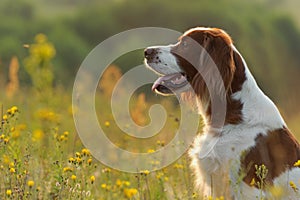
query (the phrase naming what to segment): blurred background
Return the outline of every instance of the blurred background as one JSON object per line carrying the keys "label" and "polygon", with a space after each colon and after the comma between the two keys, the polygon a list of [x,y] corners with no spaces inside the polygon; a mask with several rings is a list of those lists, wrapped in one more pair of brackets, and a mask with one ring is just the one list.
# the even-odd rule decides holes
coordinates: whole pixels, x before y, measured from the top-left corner
{"label": "blurred background", "polygon": [[[250,2],[235,0],[220,0],[206,1],[190,0],[185,2],[170,0],[161,1],[157,0],[148,1],[128,0],[55,0],[51,1],[41,0],[19,0],[15,1],[3,0],[0,4],[0,60],[0,87],[4,88],[9,80],[8,74],[9,64],[14,56],[18,58],[20,66],[19,77],[21,88],[30,85],[30,78],[22,66],[22,61],[28,54],[28,50],[22,46],[32,43],[36,34],[41,33],[46,35],[56,49],[56,54],[53,60],[54,84],[66,87],[71,87],[78,68],[83,60],[94,47],[108,37],[131,28],[150,26],[164,27],[182,32],[192,27],[201,26],[219,27],[225,29],[233,38],[264,91],[275,101],[288,119],[300,116],[300,109],[296,109],[300,98],[299,86],[300,58],[300,17],[298,13],[299,3],[295,0],[255,0]],[[137,63],[141,63],[141,59],[129,57],[125,60],[125,66],[119,66],[122,70],[126,70]]]}
{"label": "blurred background", "polygon": [[[5,116],[5,110],[11,106],[17,105],[21,113],[20,118],[22,123],[26,123],[26,131],[30,132],[34,141],[41,140],[41,144],[51,146],[45,135],[52,133],[56,135],[58,125],[60,131],[69,130],[71,134],[75,132],[72,116],[71,100],[72,88],[75,76],[80,65],[89,52],[101,42],[111,36],[125,30],[140,27],[163,27],[183,32],[191,27],[201,26],[218,27],[227,31],[232,37],[235,44],[244,57],[261,88],[277,104],[287,123],[298,139],[300,139],[300,18],[299,10],[300,2],[296,0],[188,0],[184,1],[172,0],[154,0],[148,1],[132,0],[15,0],[0,0],[0,96],[1,114]],[[116,60],[100,82],[97,99],[99,122],[105,126],[111,128],[111,139],[125,147],[128,137],[119,141],[120,131],[114,127],[113,119],[108,109],[110,105],[108,100],[114,85],[124,72],[143,62],[143,50],[137,50]],[[178,112],[168,98],[155,97],[152,93],[149,85],[147,89],[138,92],[131,105],[131,112],[134,121],[142,126],[149,122],[147,111],[150,105],[159,101],[166,105],[171,112],[170,123],[166,129],[170,131],[176,128]],[[68,137],[71,142],[67,145],[65,157],[69,156],[74,150],[74,143],[81,143],[75,134]]]}

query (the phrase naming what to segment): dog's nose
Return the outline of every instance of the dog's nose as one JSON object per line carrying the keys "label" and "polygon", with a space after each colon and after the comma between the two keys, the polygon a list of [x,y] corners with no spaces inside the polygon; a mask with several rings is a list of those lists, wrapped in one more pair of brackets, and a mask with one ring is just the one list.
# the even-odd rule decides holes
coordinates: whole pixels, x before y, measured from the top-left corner
{"label": "dog's nose", "polygon": [[157,52],[158,51],[154,48],[147,48],[144,50],[144,54],[145,58],[149,59],[150,58],[154,56]]}

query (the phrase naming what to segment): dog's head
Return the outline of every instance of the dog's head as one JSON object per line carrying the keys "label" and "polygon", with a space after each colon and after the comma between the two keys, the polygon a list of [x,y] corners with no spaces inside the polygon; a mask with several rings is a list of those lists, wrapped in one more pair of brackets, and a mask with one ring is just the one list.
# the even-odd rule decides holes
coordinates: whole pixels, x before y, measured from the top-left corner
{"label": "dog's head", "polygon": [[[188,91],[192,88],[197,96],[202,99],[207,99],[208,95],[207,83],[214,85],[215,92],[219,92],[220,84],[221,83],[226,93],[229,90],[236,90],[237,88],[232,87],[236,66],[243,63],[239,55],[235,50],[230,37],[225,31],[217,28],[200,28],[190,29],[179,38],[177,43],[166,46],[154,46],[145,49],[145,61],[146,65],[160,76],[153,85],[152,90],[159,94],[166,95],[177,93],[178,94]],[[222,80],[218,83],[216,80],[216,68]]]}

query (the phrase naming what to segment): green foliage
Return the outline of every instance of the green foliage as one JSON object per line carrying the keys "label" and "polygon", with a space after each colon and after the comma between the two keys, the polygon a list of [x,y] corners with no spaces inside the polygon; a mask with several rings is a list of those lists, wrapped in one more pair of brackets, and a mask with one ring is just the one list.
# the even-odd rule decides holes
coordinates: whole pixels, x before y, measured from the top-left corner
{"label": "green foliage", "polygon": [[260,195],[259,199],[261,200],[265,199],[263,197],[263,191],[266,187],[266,179],[268,172],[268,170],[264,164],[260,165],[255,165],[255,174],[258,179],[258,182],[257,180],[256,184],[260,191]]}
{"label": "green foliage", "polygon": [[54,24],[51,32],[48,36],[55,46],[56,52],[56,56],[53,60],[53,71],[56,77],[56,83],[60,83],[68,86],[72,86],[74,80],[78,69],[85,56],[88,54],[91,49],[82,38],[81,38],[70,29],[66,27],[62,24]]}
{"label": "green foliage", "polygon": [[32,4],[27,0],[18,0],[14,2],[13,2],[9,0],[4,0],[1,5],[3,5],[0,8],[1,13],[9,18],[14,18],[19,17],[23,19],[24,20],[31,20],[34,16],[34,8]]}

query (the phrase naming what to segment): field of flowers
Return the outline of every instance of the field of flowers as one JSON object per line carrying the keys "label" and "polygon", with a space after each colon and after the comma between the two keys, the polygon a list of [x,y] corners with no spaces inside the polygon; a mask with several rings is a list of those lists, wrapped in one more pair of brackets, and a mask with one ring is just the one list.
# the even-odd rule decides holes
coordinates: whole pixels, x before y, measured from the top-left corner
{"label": "field of flowers", "polygon": [[[2,122],[0,128],[0,199],[142,199],[198,199],[197,194],[193,190],[193,185],[188,166],[188,157],[185,155],[174,163],[164,169],[152,172],[146,169],[134,174],[122,172],[109,168],[93,158],[89,150],[83,146],[76,132],[72,115],[77,110],[72,108],[71,91],[58,86],[53,87],[54,76],[52,70],[52,64],[51,60],[55,55],[55,48],[47,39],[46,35],[40,34],[36,36],[34,44],[23,46],[28,49],[28,57],[23,60],[25,71],[29,74],[32,83],[31,87],[22,87],[19,82],[18,73],[19,64],[17,59],[13,58],[9,67],[9,80],[5,89],[1,89],[0,115]],[[99,85],[96,101],[100,125],[106,128],[106,133],[112,141],[116,140],[120,146],[132,150],[133,146],[130,142],[117,128],[109,108],[109,97],[115,80],[103,77]],[[160,102],[170,110],[167,126],[161,135],[144,144],[142,151],[151,153],[164,146],[172,136],[178,126],[178,114],[172,102],[167,100]],[[139,125],[148,124],[148,109],[151,103],[147,101],[144,92],[133,97],[131,111],[133,120]],[[107,72],[107,77],[113,76],[118,77],[121,73],[116,66],[112,66]]]}
{"label": "field of flowers", "polygon": [[[22,60],[23,65],[20,65],[18,59],[13,57],[9,66],[8,81],[0,92],[1,97],[0,104],[0,179],[0,199],[101,199],[105,200],[116,199],[141,199],[145,200],[178,199],[202,199],[199,192],[194,191],[192,174],[189,168],[189,159],[186,153],[179,159],[165,168],[154,171],[148,171],[151,167],[159,165],[158,161],[150,160],[152,166],[134,173],[121,172],[104,165],[93,157],[89,149],[83,145],[75,128],[73,114],[78,111],[72,104],[72,90],[54,84],[55,78],[52,67],[52,60],[57,52],[54,47],[44,34],[38,34],[35,38],[35,43],[23,45],[28,51],[28,56]],[[164,147],[173,137],[179,126],[180,118],[180,111],[178,107],[178,102],[171,98],[147,98],[146,93],[140,92],[133,95],[129,106],[132,119],[135,123],[141,126],[147,125],[150,120],[148,115],[149,109],[153,104],[159,103],[164,107],[168,114],[167,120],[164,127],[159,134],[145,140],[135,140],[121,131],[117,126],[110,108],[111,104],[110,99],[115,85],[122,75],[121,69],[114,65],[110,65],[101,78],[96,94],[95,104],[99,123],[105,130],[106,135],[117,147],[133,152],[152,153]],[[262,189],[266,187],[264,180],[268,172],[266,166],[256,166],[258,182],[253,181],[252,185]],[[20,66],[24,67],[31,80],[31,86],[21,86],[18,74]],[[282,188],[270,187],[270,192],[275,199],[281,199],[285,193]],[[298,194],[298,189],[293,182],[289,182],[290,187]],[[214,200],[221,200],[226,198],[220,197]],[[299,161],[295,165],[300,166]]]}
{"label": "field of flowers", "polygon": [[[63,129],[62,131],[60,124],[63,124],[63,118],[69,117],[49,110],[39,110],[33,118],[32,124],[41,128],[34,128],[30,124],[22,123],[22,115],[26,115],[21,108],[14,106],[6,110],[2,116],[3,122],[1,127],[0,144],[1,161],[0,164],[0,177],[2,177],[0,192],[1,199],[177,199],[185,199],[197,197],[192,190],[192,183],[188,174],[187,159],[185,156],[172,165],[162,170],[150,173],[148,170],[144,170],[137,174],[123,173],[104,166],[93,158],[88,150],[81,145],[80,141],[73,131]],[[157,141],[157,147],[164,145],[162,141]],[[108,120],[105,125],[110,128]],[[156,151],[153,149],[148,149],[149,152]]]}

